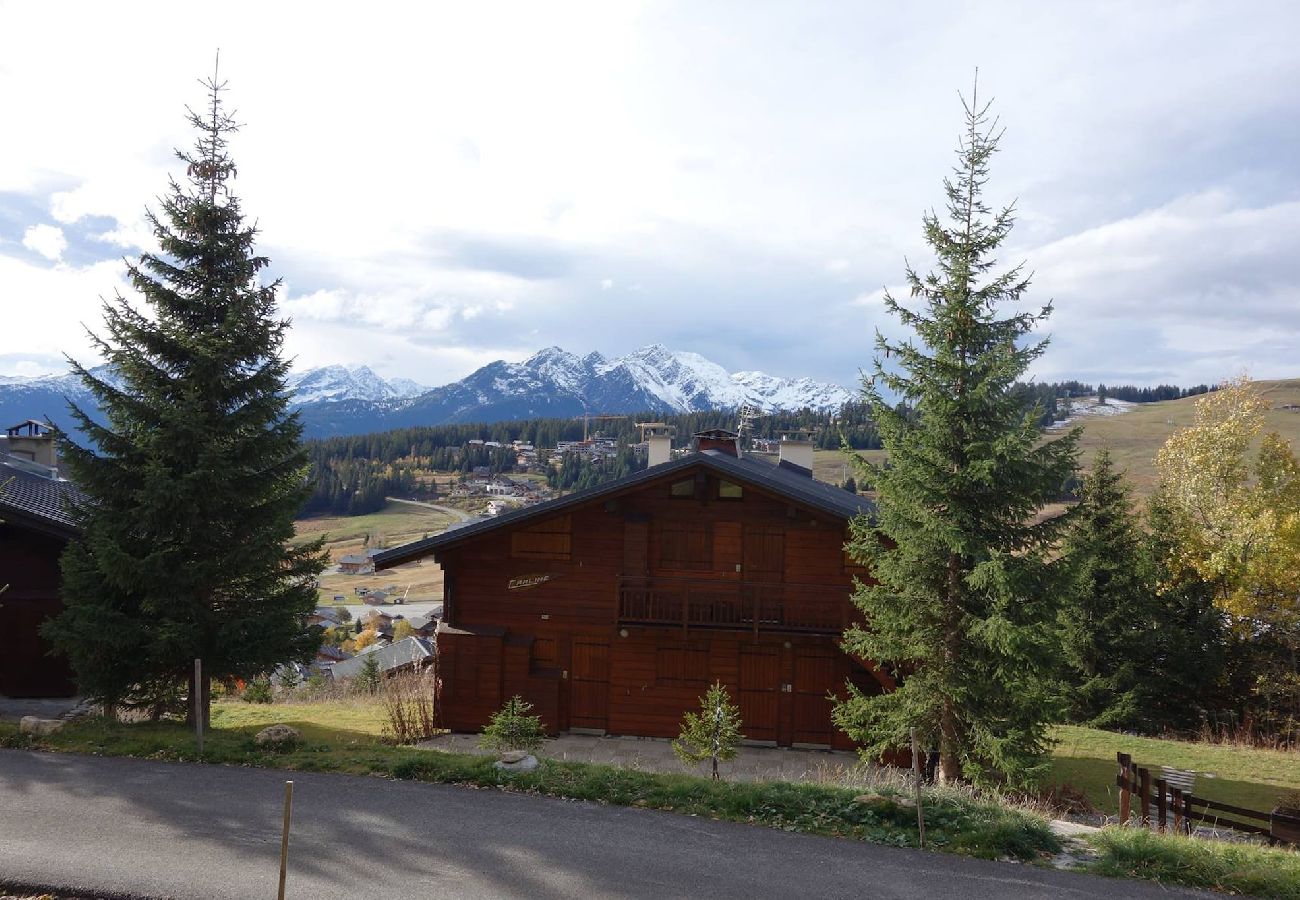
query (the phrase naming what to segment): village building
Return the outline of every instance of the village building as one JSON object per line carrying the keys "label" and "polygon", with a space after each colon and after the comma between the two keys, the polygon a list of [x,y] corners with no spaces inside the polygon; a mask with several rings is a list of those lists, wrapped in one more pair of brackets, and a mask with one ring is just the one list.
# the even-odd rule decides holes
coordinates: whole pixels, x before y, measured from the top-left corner
{"label": "village building", "polygon": [[391,676],[401,672],[421,669],[432,661],[435,651],[432,642],[420,637],[413,636],[383,646],[375,645],[348,659],[335,663],[332,667],[332,674],[335,679],[354,679],[360,674],[368,656],[375,655],[380,673],[385,676]]}
{"label": "village building", "polygon": [[852,742],[832,725],[830,694],[842,693],[847,680],[870,694],[893,688],[892,676],[868,661],[851,658],[840,649],[839,636],[858,613],[850,601],[854,578],[866,576],[843,552],[850,520],[870,511],[869,500],[811,478],[812,446],[802,434],[783,442],[780,465],[741,455],[735,433],[716,431],[697,434],[693,451],[677,457],[656,444],[650,468],[604,485],[465,526],[379,554],[375,562],[381,569],[433,556],[444,570],[443,617],[436,631],[443,723],[454,730],[479,731],[507,698],[518,693],[533,704],[548,730],[671,737],[713,680],[723,681],[739,704],[747,739],[784,746],[849,747]]}
{"label": "village building", "polygon": [[71,670],[65,658],[50,655],[51,646],[39,632],[42,625],[62,611],[60,557],[68,542],[76,537],[79,531],[64,505],[76,488],[60,475],[53,432],[46,423],[30,420],[8,428],[0,444],[0,588],[0,633],[4,638],[4,647],[0,654],[0,695],[15,697],[60,697],[74,694]]}

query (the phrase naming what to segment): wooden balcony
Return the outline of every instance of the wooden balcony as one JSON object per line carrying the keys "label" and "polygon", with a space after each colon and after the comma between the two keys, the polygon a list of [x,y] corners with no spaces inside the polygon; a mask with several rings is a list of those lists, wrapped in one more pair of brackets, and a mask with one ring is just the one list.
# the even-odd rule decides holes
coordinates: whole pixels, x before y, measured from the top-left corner
{"label": "wooden balcony", "polygon": [[846,628],[853,614],[848,589],[824,585],[791,584],[637,576],[620,576],[618,586],[619,624],[642,624],[740,631],[839,634]]}

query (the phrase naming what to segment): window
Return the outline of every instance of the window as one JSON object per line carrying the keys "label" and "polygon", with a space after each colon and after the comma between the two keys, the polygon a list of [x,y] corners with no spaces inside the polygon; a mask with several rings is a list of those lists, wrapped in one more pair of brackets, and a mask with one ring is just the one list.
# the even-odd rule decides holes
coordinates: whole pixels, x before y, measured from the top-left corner
{"label": "window", "polygon": [[692,498],[695,494],[695,480],[692,478],[674,482],[670,488],[670,495],[675,498]]}
{"label": "window", "polygon": [[659,564],[664,569],[709,570],[712,566],[712,542],[710,530],[707,523],[695,522],[667,522],[660,525],[659,539]]}
{"label": "window", "polygon": [[569,559],[571,552],[571,521],[568,515],[548,520],[516,530],[511,535],[511,548],[512,556],[517,557],[541,559]]}
{"label": "window", "polygon": [[743,489],[741,485],[724,480],[720,480],[718,484],[718,495],[720,499],[741,499],[743,496]]}
{"label": "window", "polygon": [[706,648],[697,646],[660,646],[656,652],[656,686],[680,687],[704,685],[708,683],[708,668],[709,656]]}

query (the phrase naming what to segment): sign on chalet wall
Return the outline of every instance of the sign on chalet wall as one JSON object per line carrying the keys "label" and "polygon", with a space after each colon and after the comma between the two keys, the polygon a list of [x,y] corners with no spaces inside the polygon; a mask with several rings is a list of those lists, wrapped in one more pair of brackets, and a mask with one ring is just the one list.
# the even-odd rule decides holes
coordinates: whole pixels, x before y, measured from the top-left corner
{"label": "sign on chalet wall", "polygon": [[524,590],[538,586],[552,580],[555,576],[551,574],[530,574],[510,578],[507,583],[508,590]]}

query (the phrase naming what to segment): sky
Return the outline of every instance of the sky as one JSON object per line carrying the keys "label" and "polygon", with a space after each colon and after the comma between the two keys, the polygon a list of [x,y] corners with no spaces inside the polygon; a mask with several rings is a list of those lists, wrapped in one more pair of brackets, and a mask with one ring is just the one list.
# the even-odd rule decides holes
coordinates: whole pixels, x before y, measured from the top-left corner
{"label": "sky", "polygon": [[985,196],[992,205],[1016,203],[1018,224],[998,257],[1035,273],[1025,305],[1055,304],[1035,378],[1147,384],[1211,382],[1244,371],[1257,378],[1300,377],[1300,203],[1300,5],[1293,2],[718,2],[222,4],[23,3],[0,1],[0,376],[64,371],[64,356],[94,362],[87,330],[102,331],[101,299],[127,289],[124,260],[153,248],[143,215],[182,171],[172,149],[193,143],[184,108],[201,106],[218,47],[227,101],[244,127],[232,144],[242,208],[260,227],[259,249],[283,283],[280,310],[294,321],[286,347],[298,367],[366,364],[382,375],[441,385],[496,359],[520,360],[546,345],[616,356],[653,342],[701,354],[729,368],[855,385],[872,363],[875,331],[900,334],[881,302],[886,289],[900,296],[906,262],[925,272],[933,260],[921,234],[921,214],[940,205],[974,81],[1005,129]]}

